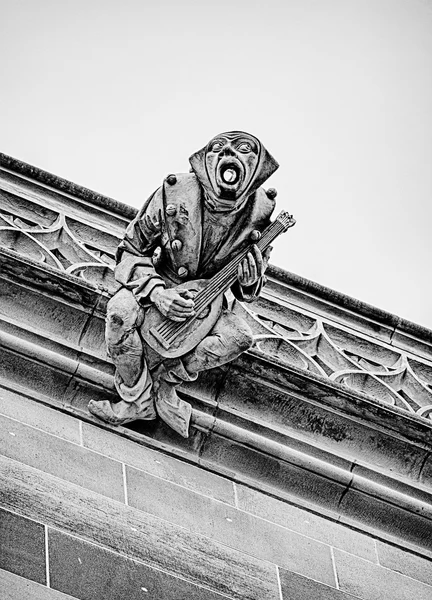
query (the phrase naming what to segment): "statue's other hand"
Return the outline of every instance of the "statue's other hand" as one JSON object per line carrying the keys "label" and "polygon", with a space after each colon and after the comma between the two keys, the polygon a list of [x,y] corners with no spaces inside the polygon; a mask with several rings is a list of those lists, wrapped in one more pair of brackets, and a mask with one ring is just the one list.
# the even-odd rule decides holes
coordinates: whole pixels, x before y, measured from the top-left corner
{"label": "statue's other hand", "polygon": [[238,279],[240,284],[245,287],[253,286],[262,276],[267,268],[272,246],[268,247],[263,254],[256,245],[253,245],[250,252],[248,252],[246,256],[240,264],[238,268]]}
{"label": "statue's other hand", "polygon": [[194,303],[192,299],[186,299],[179,294],[175,289],[166,289],[158,285],[152,292],[150,296],[150,299],[160,312],[166,317],[174,321],[180,322],[184,321],[189,317],[194,315]]}

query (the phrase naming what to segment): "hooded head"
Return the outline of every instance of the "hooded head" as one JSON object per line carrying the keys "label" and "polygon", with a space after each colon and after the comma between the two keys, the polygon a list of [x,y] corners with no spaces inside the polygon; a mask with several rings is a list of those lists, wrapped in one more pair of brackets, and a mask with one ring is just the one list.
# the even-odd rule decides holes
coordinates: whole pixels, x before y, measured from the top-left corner
{"label": "hooded head", "polygon": [[248,133],[237,131],[223,133],[215,137],[203,148],[191,156],[189,160],[193,170],[206,193],[206,199],[210,208],[215,211],[229,211],[236,210],[246,202],[247,198],[257,190],[279,166],[258,139]]}

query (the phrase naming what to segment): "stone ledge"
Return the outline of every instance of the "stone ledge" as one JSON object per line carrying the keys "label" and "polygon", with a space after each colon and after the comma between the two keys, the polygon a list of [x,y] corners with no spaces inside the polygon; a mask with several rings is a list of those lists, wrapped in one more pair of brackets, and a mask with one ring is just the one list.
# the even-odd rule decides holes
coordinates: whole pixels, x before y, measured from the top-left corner
{"label": "stone ledge", "polygon": [[71,182],[58,176],[0,152],[0,168],[15,174],[20,175],[29,180],[30,182],[35,181],[54,189],[99,207],[104,210],[108,210],[124,218],[129,220],[133,219],[137,211],[136,209],[118,201],[77,184]]}
{"label": "stone ledge", "polygon": [[[192,434],[188,442],[181,439],[163,425],[133,425],[129,428],[108,428],[85,413],[89,399],[115,398],[113,391],[112,366],[105,358],[103,347],[103,318],[109,291],[5,249],[0,249],[1,259],[0,276],[9,284],[39,295],[41,301],[65,306],[64,320],[55,334],[50,321],[56,317],[46,312],[43,328],[37,322],[29,325],[29,315],[4,316],[0,319],[1,353],[0,368],[3,372],[4,385],[44,400],[44,404],[62,405],[65,411],[141,443],[153,438],[158,448],[208,469],[281,498],[289,497],[302,505],[310,505],[360,529],[379,530],[384,539],[401,540],[415,548],[426,546],[423,532],[430,526],[430,496],[426,485],[431,481],[432,422],[374,399],[309,371],[302,370],[255,349],[233,363],[213,372],[204,373],[195,385],[185,386],[182,392],[194,406]],[[62,335],[62,328],[68,328],[68,310],[83,313],[74,341]],[[361,504],[380,515],[381,522],[371,523],[370,514],[362,514]],[[364,460],[359,463],[356,456],[362,456]]]}
{"label": "stone ledge", "polygon": [[[194,409],[193,414],[193,428],[200,431],[203,437],[197,438],[194,433],[191,441],[186,441],[163,429],[153,433],[136,431],[123,427],[112,427],[71,406],[65,406],[27,390],[19,389],[20,394],[30,396],[32,400],[62,411],[114,434],[175,457],[258,490],[348,525],[354,528],[424,555],[432,557],[429,541],[432,535],[432,506],[430,489],[379,472],[361,463],[337,460],[336,465],[328,455],[320,458],[297,449],[271,440]],[[352,494],[356,498],[359,493],[363,499],[360,506],[367,506],[367,516],[351,499]],[[373,512],[379,512],[381,518],[371,526],[369,521]],[[381,505],[385,506],[384,517],[378,509]],[[351,502],[346,505],[346,497]]]}
{"label": "stone ledge", "polygon": [[[338,383],[293,366],[257,350],[250,350],[248,359],[241,358],[237,361],[239,377],[243,369],[247,372],[252,372],[270,383],[278,382],[289,388],[291,392],[301,391],[308,386],[312,386],[309,395],[312,399],[318,392],[317,385],[322,391],[319,395],[319,402],[339,409],[343,406],[344,410],[356,417],[369,417],[378,424],[394,430],[396,435],[403,435],[406,430],[408,437],[420,435],[419,442],[432,443],[431,431],[432,427],[428,420],[386,404]],[[102,320],[110,294],[89,283],[22,256],[13,251],[0,248],[0,276],[14,283],[22,283],[32,289],[49,294],[49,297],[66,302],[69,306],[88,307],[91,317]],[[41,341],[44,337],[43,329],[39,335]],[[86,349],[85,353],[93,354],[92,349]],[[333,401],[336,395],[338,402]],[[79,351],[85,351],[80,346]],[[71,344],[64,344],[65,348]],[[362,406],[358,408],[358,401]]]}
{"label": "stone ledge", "polygon": [[99,304],[104,311],[109,298],[104,290],[98,288],[94,285],[65,272],[61,272],[54,268],[36,261],[28,257],[23,256],[14,251],[0,246],[0,277],[11,281],[26,285],[31,289],[46,292],[54,298],[89,308],[96,308]]}
{"label": "stone ledge", "polygon": [[[426,545],[422,531],[430,526],[430,496],[427,486],[431,473],[423,470],[431,455],[432,424],[425,419],[379,402],[332,381],[286,364],[257,350],[253,350],[215,373],[204,373],[198,382],[183,391],[194,407],[192,434],[188,442],[180,439],[160,423],[156,426],[133,425],[142,435],[131,433],[130,428],[117,428],[118,433],[141,441],[149,435],[170,454],[177,447],[183,457],[220,474],[260,489],[264,486],[276,496],[283,497],[287,494],[301,504],[307,503],[328,511],[336,518],[351,520],[359,528],[368,527],[369,518],[359,512],[358,501],[359,493],[372,512],[384,504],[388,516],[375,526],[385,538],[403,539],[415,547]],[[1,348],[4,385],[17,390],[21,384],[29,396],[36,391],[46,404],[63,405],[68,412],[111,430],[85,413],[89,398],[113,398],[112,366],[102,354],[53,335],[49,336],[37,327],[21,326],[18,314],[16,320],[5,316],[0,321]],[[7,250],[2,275],[12,282],[20,282],[45,294],[55,288],[57,301],[81,308],[85,299],[90,320],[97,320],[97,327],[102,328],[103,306],[108,296],[89,284],[27,260]]]}
{"label": "stone ledge", "polygon": [[[361,420],[363,425],[367,424],[385,428],[391,437],[418,445],[428,451],[430,447],[432,432],[432,424],[418,416],[408,414],[394,407],[388,406],[334,382],[330,382],[312,374],[285,365],[258,352],[252,351],[228,367],[224,378],[210,396],[205,390],[212,376],[211,372],[202,374],[199,382],[190,389],[186,385],[184,392],[189,399],[212,416],[246,430],[257,430],[264,436],[282,439],[292,436],[296,427],[290,422],[289,404],[276,411],[267,401],[262,413],[258,403],[252,414],[248,407],[253,396],[247,393],[248,381],[240,381],[240,377],[253,377],[255,387],[260,385],[265,396],[277,394],[279,407],[281,401],[295,401],[319,407],[322,412],[327,406],[333,416],[337,410],[342,418]],[[48,339],[40,332],[22,327],[4,318],[0,322],[0,335],[3,351],[21,357],[25,361],[35,361],[41,366],[78,380],[81,385],[89,384],[93,388],[98,387],[101,394],[111,397],[114,391],[111,363],[78,346],[64,343],[52,337]],[[23,369],[21,385],[32,388],[32,370]],[[86,406],[86,397],[82,397],[79,406],[84,410]],[[327,438],[336,435],[330,430]],[[341,440],[336,436],[334,440],[340,444]],[[417,478],[421,476],[421,471],[417,470]]]}

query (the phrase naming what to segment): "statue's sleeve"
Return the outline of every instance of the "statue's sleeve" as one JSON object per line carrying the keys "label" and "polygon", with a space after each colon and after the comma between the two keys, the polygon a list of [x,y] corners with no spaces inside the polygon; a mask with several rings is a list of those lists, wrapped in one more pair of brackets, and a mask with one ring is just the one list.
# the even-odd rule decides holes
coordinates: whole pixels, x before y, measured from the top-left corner
{"label": "statue's sleeve", "polygon": [[152,259],[155,249],[160,245],[161,227],[161,220],[163,215],[162,188],[159,188],[147,201],[134,219],[127,228],[124,237],[117,250],[117,263],[114,273],[115,278],[119,283],[133,292],[138,302],[144,306],[149,304],[149,297],[154,288],[158,286],[165,287],[165,283],[155,270]]}
{"label": "statue's sleeve", "polygon": [[[260,195],[254,198],[255,201],[256,211],[248,225],[248,228],[251,232],[255,230],[262,231],[271,224],[271,216],[275,207],[275,202],[273,198],[268,198],[264,191],[260,191]],[[257,282],[251,286],[242,286],[238,280],[231,286],[231,290],[236,299],[240,301],[249,303],[252,302],[258,298],[266,281],[264,273]]]}

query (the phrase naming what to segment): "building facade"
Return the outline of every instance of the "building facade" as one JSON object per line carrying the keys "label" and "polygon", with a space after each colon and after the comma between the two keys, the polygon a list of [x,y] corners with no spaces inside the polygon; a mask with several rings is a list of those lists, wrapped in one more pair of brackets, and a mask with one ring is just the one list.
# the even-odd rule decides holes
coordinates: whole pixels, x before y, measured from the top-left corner
{"label": "building facade", "polygon": [[432,331],[272,266],[268,269],[268,282],[260,299],[251,305],[233,305],[249,323],[255,335],[254,348],[229,365],[202,374],[180,391],[193,407],[191,435],[186,441],[161,422],[114,427],[95,419],[86,409],[90,399],[115,399],[112,364],[105,354],[104,317],[107,302],[117,288],[112,273],[116,248],[136,210],[5,155],[0,155],[0,597],[8,600],[77,598],[82,600],[125,598],[159,599],[338,600],[430,600],[432,596]]}

